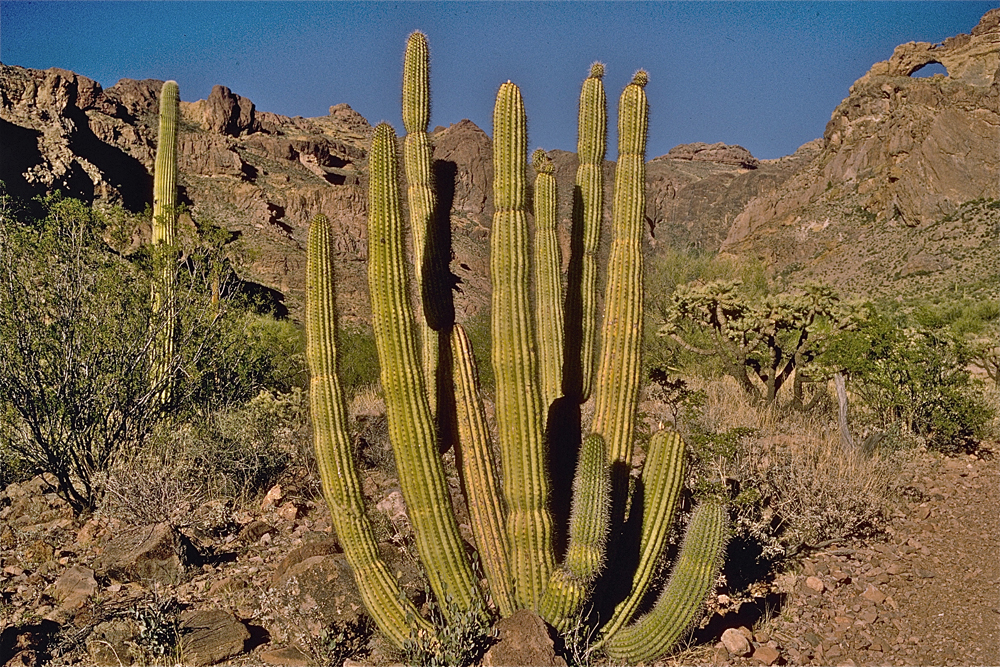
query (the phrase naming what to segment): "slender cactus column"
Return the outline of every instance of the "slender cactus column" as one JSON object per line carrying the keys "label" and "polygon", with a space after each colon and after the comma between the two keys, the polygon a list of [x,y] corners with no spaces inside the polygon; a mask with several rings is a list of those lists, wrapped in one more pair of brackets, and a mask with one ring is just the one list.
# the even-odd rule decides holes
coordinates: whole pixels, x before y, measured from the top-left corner
{"label": "slender cactus column", "polygon": [[[634,426],[640,383],[640,350],[643,316],[643,268],[642,243],[645,203],[645,153],[648,119],[648,106],[643,88],[647,81],[647,74],[641,69],[622,93],[619,104],[619,154],[615,178],[613,222],[614,234],[610,255],[605,302],[605,315],[602,328],[602,355],[598,376],[594,418],[591,431],[602,435],[608,444],[610,461],[626,471],[630,463]],[[622,491],[621,486],[617,484],[616,492]]]}
{"label": "slender cactus column", "polygon": [[527,136],[524,106],[518,86],[508,81],[500,87],[495,105],[493,150],[495,210],[491,235],[492,327],[492,358],[497,387],[496,411],[503,469],[503,487],[509,510],[508,526],[516,603],[521,607],[536,609],[554,565],[551,516],[548,509],[549,487],[545,462],[544,417],[538,377],[532,309],[530,299],[530,261],[527,207]]}
{"label": "slender cactus column", "polygon": [[151,385],[156,392],[156,399],[161,405],[169,401],[172,391],[171,367],[174,352],[176,319],[174,299],[176,229],[177,225],[177,124],[179,113],[179,89],[176,81],[166,81],[161,90],[159,128],[154,174],[152,237],[155,270],[152,291],[153,312],[160,320],[151,362]]}
{"label": "slender cactus column", "polygon": [[[600,62],[592,64],[590,74],[583,84],[579,104],[578,129],[578,166],[575,185],[580,200],[574,204],[574,213],[581,217],[578,223],[582,231],[580,266],[579,300],[581,333],[580,364],[581,379],[580,402],[588,399],[592,392],[597,341],[597,261],[604,207],[604,185],[603,166],[607,143],[607,102],[603,85],[604,67]],[[577,303],[574,298],[569,303]]]}
{"label": "slender cactus column", "polygon": [[564,334],[562,296],[561,261],[557,230],[557,189],[553,162],[541,148],[533,152],[532,165],[537,173],[534,194],[535,240],[534,247],[536,318],[540,363],[543,406],[548,407],[562,395],[563,338]]}
{"label": "slender cactus column", "polygon": [[389,435],[393,445],[402,492],[415,533],[418,552],[426,569],[432,589],[441,603],[450,597],[464,611],[481,602],[481,596],[462,542],[451,504],[442,463],[438,454],[434,423],[427,398],[426,384],[414,333],[414,319],[407,288],[402,216],[396,159],[395,134],[391,126],[384,123],[375,128],[370,156],[369,234],[369,290],[371,295],[373,327],[380,360],[382,385],[385,396]]}
{"label": "slender cactus column", "polygon": [[335,326],[333,235],[328,219],[320,214],[313,220],[309,230],[306,275],[306,315],[307,355],[310,371],[310,398],[314,445],[324,496],[330,509],[333,525],[367,609],[379,627],[400,648],[410,635],[412,623],[425,630],[434,631],[403,594],[396,579],[381,558],[372,528],[365,514],[360,479],[354,461],[342,391],[336,372],[337,356]]}
{"label": "slender cactus column", "polygon": [[430,113],[429,52],[426,36],[420,32],[413,32],[408,39],[404,62],[402,115],[407,134],[404,141],[404,157],[414,261],[414,269],[417,283],[416,322],[421,344],[421,358],[427,382],[429,402],[432,412],[436,409],[435,381],[438,362],[438,335],[429,322],[432,313],[424,311],[433,306],[425,301],[425,274],[429,269],[427,248],[429,227],[435,206],[435,196],[432,183],[432,152],[427,131]]}

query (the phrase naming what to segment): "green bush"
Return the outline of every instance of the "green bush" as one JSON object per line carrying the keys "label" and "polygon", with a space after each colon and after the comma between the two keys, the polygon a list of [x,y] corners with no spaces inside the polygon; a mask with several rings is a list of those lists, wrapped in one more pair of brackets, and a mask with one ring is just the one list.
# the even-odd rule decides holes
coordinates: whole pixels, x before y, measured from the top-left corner
{"label": "green bush", "polygon": [[849,374],[851,390],[861,398],[861,408],[869,421],[878,428],[887,429],[896,424],[925,439],[930,448],[947,452],[973,450],[992,418],[992,409],[981,401],[977,393],[980,383],[969,374],[970,350],[962,339],[946,330],[932,330],[918,326],[908,327],[903,320],[885,315],[871,307],[865,321],[858,330],[844,334],[832,346],[828,359],[842,367]]}
{"label": "green bush", "polygon": [[351,395],[361,388],[380,384],[380,365],[374,335],[369,327],[358,325],[347,325],[337,330],[338,376],[346,393]]}

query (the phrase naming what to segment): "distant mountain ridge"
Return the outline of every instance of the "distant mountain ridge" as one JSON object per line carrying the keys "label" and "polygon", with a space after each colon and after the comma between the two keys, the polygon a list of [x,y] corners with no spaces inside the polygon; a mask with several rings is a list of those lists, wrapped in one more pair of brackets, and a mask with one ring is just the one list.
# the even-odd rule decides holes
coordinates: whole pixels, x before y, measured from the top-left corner
{"label": "distant mountain ridge", "polygon": [[[906,43],[854,84],[848,97],[835,110],[823,137],[778,160],[758,160],[742,147],[700,143],[679,146],[647,163],[647,216],[650,253],[672,246],[759,256],[792,279],[821,278],[854,292],[863,292],[889,274],[908,276],[961,271],[968,261],[988,271],[979,242],[970,244],[963,229],[926,232],[947,216],[971,218],[970,234],[988,237],[996,209],[965,203],[999,198],[1000,153],[998,87],[1000,76],[1000,9],[988,12],[971,34],[951,38],[940,45]],[[345,319],[367,319],[368,303],[365,271],[367,146],[372,126],[346,104],[331,105],[329,115],[316,118],[287,117],[257,110],[253,102],[220,85],[204,100],[180,104],[180,196],[197,219],[208,219],[238,233],[254,252],[245,277],[282,293],[294,315],[300,312],[304,284],[305,238],[309,219],[324,212],[336,227],[338,305]],[[123,80],[106,89],[90,79],[62,69],[34,70],[0,64],[0,177],[9,193],[28,197],[57,189],[86,200],[118,202],[137,212],[151,200],[159,80]],[[489,135],[465,119],[431,134],[440,177],[452,212],[453,271],[461,281],[456,304],[460,320],[475,314],[489,302],[488,239],[492,213],[491,152]],[[551,151],[560,188],[560,226],[566,250],[576,154]],[[942,62],[950,76],[921,79],[908,76],[928,62]],[[609,206],[615,165],[605,164]]]}

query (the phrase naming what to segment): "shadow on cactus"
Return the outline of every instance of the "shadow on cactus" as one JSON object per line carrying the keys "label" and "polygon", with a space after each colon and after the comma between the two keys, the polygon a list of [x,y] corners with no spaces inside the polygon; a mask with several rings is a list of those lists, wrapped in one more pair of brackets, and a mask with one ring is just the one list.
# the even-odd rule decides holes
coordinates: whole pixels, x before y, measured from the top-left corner
{"label": "shadow on cactus", "polygon": [[[446,623],[470,613],[507,616],[520,609],[533,609],[560,633],[570,632],[584,614],[595,631],[594,645],[616,660],[649,660],[668,651],[691,625],[715,580],[726,533],[726,511],[720,502],[708,500],[695,509],[667,586],[652,609],[636,620],[667,542],[684,479],[684,445],[677,433],[662,431],[652,438],[642,475],[630,496],[629,473],[640,383],[645,145],[647,129],[646,72],[638,71],[619,102],[619,153],[614,187],[613,228],[602,323],[596,315],[596,250],[599,246],[607,124],[602,64],[593,65],[580,100],[579,166],[574,193],[573,247],[583,254],[572,259],[568,295],[561,290],[559,244],[554,242],[556,189],[547,155],[535,152],[534,210],[529,210],[526,115],[519,88],[509,81],[500,87],[493,115],[494,214],[491,237],[491,363],[496,385],[496,433],[488,430],[471,345],[447,298],[441,298],[442,259],[450,256],[450,234],[441,230],[447,211],[435,197],[433,164],[426,130],[429,117],[429,59],[425,36],[418,32],[409,37],[404,68],[404,160],[413,258],[407,258],[394,129],[384,123],[375,128],[369,158],[369,285],[390,439],[419,555]],[[352,455],[337,367],[331,224],[318,215],[309,233],[306,314],[315,443],[324,492],[337,532],[367,608],[380,629],[400,648],[434,629],[400,592],[397,581],[381,558],[364,510],[359,477]],[[486,588],[480,586],[452,511],[439,450],[453,444]],[[570,508],[555,504],[550,471],[572,470]],[[595,418],[586,430],[580,424],[580,404],[593,397]],[[406,280],[409,266],[420,267],[413,289]],[[494,461],[493,438],[501,457]]]}

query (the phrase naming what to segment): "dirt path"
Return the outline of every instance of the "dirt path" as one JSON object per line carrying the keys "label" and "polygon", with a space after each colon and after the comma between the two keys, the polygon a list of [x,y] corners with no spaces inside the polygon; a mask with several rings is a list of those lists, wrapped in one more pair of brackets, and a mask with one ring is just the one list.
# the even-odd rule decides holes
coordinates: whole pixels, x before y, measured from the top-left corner
{"label": "dirt path", "polygon": [[[776,584],[789,594],[778,616],[763,626],[754,642],[776,646],[787,664],[872,665],[1000,665],[1000,477],[997,457],[978,458],[920,454],[905,470],[908,498],[886,541],[849,545],[809,555],[798,574],[783,575]],[[752,659],[735,659],[729,664],[760,664]]]}

